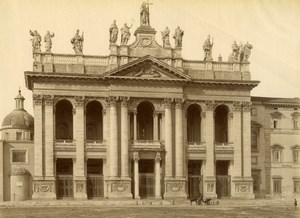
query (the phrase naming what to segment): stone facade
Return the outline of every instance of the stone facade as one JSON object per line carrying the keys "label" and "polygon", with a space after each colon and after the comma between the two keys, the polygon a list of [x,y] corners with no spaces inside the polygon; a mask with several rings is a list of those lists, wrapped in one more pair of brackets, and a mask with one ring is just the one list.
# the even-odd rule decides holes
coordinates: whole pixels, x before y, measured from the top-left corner
{"label": "stone facade", "polygon": [[[80,199],[115,198],[134,199],[147,198],[166,199],[194,197],[217,198],[229,197],[243,199],[253,199],[253,178],[259,174],[261,181],[259,194],[271,193],[271,178],[285,175],[280,175],[270,157],[274,144],[284,145],[276,135],[286,133],[274,131],[266,126],[270,115],[269,106],[250,96],[250,92],[260,82],[251,80],[248,61],[223,62],[220,58],[217,62],[208,57],[205,61],[185,60],[181,54],[181,47],[161,46],[155,39],[156,31],[147,21],[134,31],[135,41],[131,44],[123,43],[119,45],[111,39],[109,56],[89,56],[82,53],[70,54],[59,54],[37,51],[33,51],[33,70],[25,72],[26,87],[33,92],[34,120],[34,140],[30,142],[28,157],[30,161],[28,172],[23,173],[25,180],[30,174],[28,195],[30,199],[60,199],[71,198]],[[258,145],[255,151],[251,149],[252,129],[260,132]],[[4,173],[0,174],[0,188],[4,190],[11,183],[3,178],[7,169],[4,166]],[[0,155],[5,157],[6,145],[10,140],[0,141],[2,147]],[[251,115],[251,101],[259,114],[257,118]],[[298,152],[295,139],[291,146]],[[294,112],[292,119],[298,119],[298,112]],[[273,117],[284,116],[273,113]],[[291,177],[298,181],[298,175]],[[13,200],[5,196],[3,200]],[[256,157],[258,164],[253,164]],[[11,182],[17,179],[11,178]]]}

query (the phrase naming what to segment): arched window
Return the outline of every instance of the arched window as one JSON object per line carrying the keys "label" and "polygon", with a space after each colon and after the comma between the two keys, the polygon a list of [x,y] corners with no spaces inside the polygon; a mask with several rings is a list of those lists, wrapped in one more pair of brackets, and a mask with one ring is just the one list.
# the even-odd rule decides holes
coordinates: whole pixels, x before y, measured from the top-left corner
{"label": "arched window", "polygon": [[92,101],[88,103],[86,107],[86,140],[103,140],[103,112],[102,105],[97,101]]}
{"label": "arched window", "polygon": [[68,140],[73,139],[73,108],[71,103],[67,100],[60,100],[56,105],[55,110],[55,114],[56,134],[56,139],[61,139],[65,140],[70,139]]}
{"label": "arched window", "polygon": [[201,110],[200,106],[196,104],[191,104],[187,109],[187,139],[189,144],[200,143],[201,141]]}
{"label": "arched window", "polygon": [[228,111],[229,113],[228,107],[224,105],[219,105],[215,110],[215,142],[218,143],[228,143]]}
{"label": "arched window", "polygon": [[143,102],[139,104],[137,108],[137,133],[138,131],[137,139],[140,140],[153,140],[153,116],[154,108],[152,104],[148,102]]}

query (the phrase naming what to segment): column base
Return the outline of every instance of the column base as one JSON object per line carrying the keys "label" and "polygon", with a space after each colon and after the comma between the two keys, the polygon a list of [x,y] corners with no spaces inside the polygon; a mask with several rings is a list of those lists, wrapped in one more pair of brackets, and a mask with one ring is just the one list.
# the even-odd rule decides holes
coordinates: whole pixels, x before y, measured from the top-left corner
{"label": "column base", "polygon": [[253,181],[252,177],[247,177],[249,178],[243,177],[245,178],[239,177],[234,177],[232,180],[232,187],[231,194],[232,198],[237,199],[254,199],[255,197],[255,195],[253,193]]}
{"label": "column base", "polygon": [[77,200],[86,200],[87,198],[86,179],[83,175],[82,177],[76,177],[74,181],[75,186],[74,197]]}
{"label": "column base", "polygon": [[165,178],[164,181],[165,184],[165,188],[164,199],[177,198],[182,198],[186,199],[187,198],[186,187],[186,179],[184,178]]}
{"label": "column base", "polygon": [[215,199],[217,198],[216,189],[216,178],[214,177],[205,177],[204,180],[203,193],[204,191],[203,196],[206,198],[210,198]]}
{"label": "column base", "polygon": [[132,199],[131,186],[131,178],[127,177],[129,178],[110,178],[106,179],[107,186],[108,186],[107,190],[108,198],[111,199],[117,198],[120,199],[120,198],[125,199]]}
{"label": "column base", "polygon": [[46,179],[43,179],[39,177],[38,178],[34,178],[33,185],[33,192],[32,199],[35,200],[52,200],[56,199],[56,193],[55,178],[53,177],[46,177]]}

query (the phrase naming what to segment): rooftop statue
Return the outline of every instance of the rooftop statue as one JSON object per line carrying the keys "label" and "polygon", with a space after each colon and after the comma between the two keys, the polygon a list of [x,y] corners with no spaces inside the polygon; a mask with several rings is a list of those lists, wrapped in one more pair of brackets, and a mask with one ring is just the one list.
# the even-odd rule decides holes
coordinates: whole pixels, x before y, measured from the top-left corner
{"label": "rooftop statue", "polygon": [[83,48],[84,35],[83,31],[81,37],[79,34],[79,28],[76,32],[76,33],[72,39],[71,38],[71,42],[73,46],[73,48],[75,52],[75,54],[82,54]]}
{"label": "rooftop statue", "polygon": [[130,28],[131,28],[133,24],[132,23],[130,27],[129,28],[126,22],[123,27],[121,29],[121,43],[122,45],[126,45],[128,42],[131,34],[130,32]]}
{"label": "rooftop statue", "polygon": [[161,31],[163,44],[163,48],[169,48],[171,47],[169,39],[169,35],[170,31],[168,27],[166,27],[164,31]]}
{"label": "rooftop statue", "polygon": [[241,61],[247,63],[249,62],[248,58],[249,59],[251,52],[251,51],[253,47],[253,45],[252,45],[247,42],[246,43],[243,48],[243,53],[244,53],[243,57],[243,61]]}
{"label": "rooftop statue", "polygon": [[234,62],[238,62],[239,60],[240,48],[237,44],[235,40],[232,45],[232,52],[229,57],[229,60],[227,61]]}
{"label": "rooftop statue", "polygon": [[118,36],[118,28],[116,24],[116,20],[114,20],[113,23],[109,29],[110,35],[110,42],[111,44],[115,44],[117,40]]}
{"label": "rooftop statue", "polygon": [[243,45],[244,44],[240,43],[239,48],[239,61],[242,62],[244,57],[244,50]]}
{"label": "rooftop statue", "polygon": [[140,25],[143,26],[149,26],[150,24],[150,20],[149,5],[153,4],[151,2],[150,4],[147,0],[147,2],[143,2],[141,6],[140,13]]}
{"label": "rooftop statue", "polygon": [[38,34],[37,30],[31,31],[30,29],[30,34],[33,38],[31,39],[32,43],[33,52],[41,52],[41,48],[40,50],[41,44],[41,37],[39,33]]}
{"label": "rooftop statue", "polygon": [[45,52],[50,53],[51,53],[52,43],[52,39],[55,35],[53,32],[51,35],[50,31],[47,31],[46,35],[44,36],[45,48]]}
{"label": "rooftop statue", "polygon": [[212,53],[213,41],[213,37],[212,39],[212,43],[210,40],[210,36],[209,34],[203,45],[204,55],[205,53],[204,61],[211,61],[212,59]]}
{"label": "rooftop statue", "polygon": [[175,32],[173,36],[173,37],[175,40],[175,48],[181,48],[182,46],[182,38],[184,34],[184,31],[180,29],[179,25],[175,30]]}

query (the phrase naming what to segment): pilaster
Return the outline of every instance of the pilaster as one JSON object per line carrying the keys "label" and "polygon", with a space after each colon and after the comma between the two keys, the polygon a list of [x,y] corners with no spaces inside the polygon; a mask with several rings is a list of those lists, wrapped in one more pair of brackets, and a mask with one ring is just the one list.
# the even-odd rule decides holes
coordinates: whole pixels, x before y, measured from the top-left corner
{"label": "pilaster", "polygon": [[76,104],[76,127],[75,125],[76,133],[76,154],[75,177],[75,188],[74,197],[77,199],[87,199],[86,188],[85,166],[85,160],[84,155],[85,157],[84,146],[85,148],[84,139],[85,120],[84,103],[84,97],[80,96],[75,96]]}

